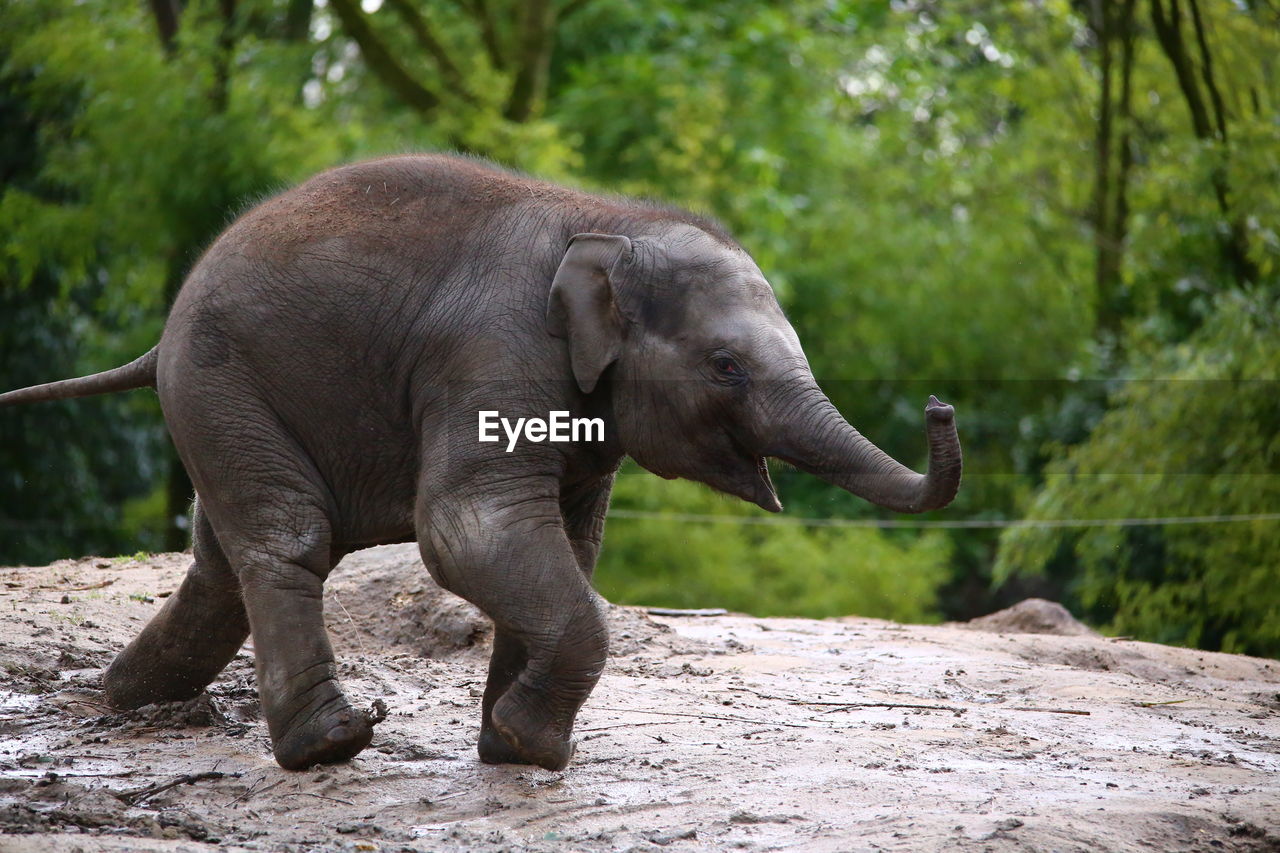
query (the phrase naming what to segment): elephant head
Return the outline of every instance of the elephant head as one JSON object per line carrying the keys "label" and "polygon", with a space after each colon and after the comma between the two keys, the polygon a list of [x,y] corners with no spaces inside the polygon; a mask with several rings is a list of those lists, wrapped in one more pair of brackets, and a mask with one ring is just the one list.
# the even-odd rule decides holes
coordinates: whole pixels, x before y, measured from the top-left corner
{"label": "elephant head", "polygon": [[572,371],[582,393],[591,394],[606,371],[621,446],[643,467],[663,477],[693,479],[774,512],[782,510],[764,460],[773,456],[893,511],[913,513],[941,508],[955,498],[963,466],[952,407],[931,396],[925,412],[930,461],[923,476],[896,462],[848,424],[818,386],[797,337],[759,268],[745,251],[715,230],[680,224],[634,239],[618,235],[586,233],[573,237],[553,281],[548,310],[548,331],[568,340]]}

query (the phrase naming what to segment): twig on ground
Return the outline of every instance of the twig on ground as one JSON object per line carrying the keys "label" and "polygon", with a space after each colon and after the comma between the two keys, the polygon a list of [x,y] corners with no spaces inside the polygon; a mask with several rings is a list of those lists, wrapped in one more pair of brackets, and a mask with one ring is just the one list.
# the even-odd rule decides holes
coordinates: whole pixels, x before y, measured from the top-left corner
{"label": "twig on ground", "polygon": [[[61,771],[50,771],[46,776],[52,775],[58,778],[127,778],[136,775],[136,771],[130,770],[117,772],[95,773],[84,773]],[[86,758],[91,758],[88,756],[65,756],[63,757]]]}
{"label": "twig on ground", "polygon": [[668,724],[663,721],[651,721],[647,722],[623,722],[587,728],[576,728],[574,732],[583,733],[595,732],[610,729],[626,727],[657,726]]}
{"label": "twig on ground", "polygon": [[334,802],[347,805],[353,805],[355,804],[351,801],[310,792],[301,791],[296,793]]}
{"label": "twig on ground", "polygon": [[110,713],[118,710],[107,704],[83,699],[72,699],[64,702],[64,707],[77,706],[83,706],[97,711]]}
{"label": "twig on ground", "polygon": [[113,792],[117,798],[129,805],[134,805],[157,794],[176,787],[201,781],[225,778],[239,778],[239,773],[226,773],[219,771],[210,771],[196,774],[186,774],[168,782],[158,783],[141,788],[118,792]]}
{"label": "twig on ground", "polygon": [[284,779],[278,780],[272,784],[260,789],[255,786],[266,780],[264,776],[263,778],[254,783],[241,794],[227,805],[234,805],[242,800],[254,795],[266,792],[280,785],[285,781]]}
{"label": "twig on ground", "polygon": [[61,587],[49,585],[37,587],[40,589],[57,591],[61,592],[80,591],[86,591],[104,588],[115,583],[115,578],[110,578],[94,584],[70,587]]}
{"label": "twig on ground", "polygon": [[657,607],[649,607],[644,610],[649,615],[672,617],[710,617],[727,615],[727,610],[720,608],[685,609]]}
{"label": "twig on ground", "polygon": [[1138,706],[1146,708],[1184,703],[1192,700],[1189,698],[1185,698],[1183,699],[1162,701],[1156,702],[1151,702],[1141,701],[1136,703]]}
{"label": "twig on ground", "polygon": [[[634,713],[700,719],[705,719],[745,723],[774,727],[778,726],[798,728],[815,728],[810,725],[780,721],[771,721],[711,714],[689,713],[610,707],[594,706],[596,710],[604,710],[625,713]],[[620,723],[616,726],[623,726],[628,724]]]}
{"label": "twig on ground", "polygon": [[[750,693],[762,699],[786,702],[793,705],[822,707],[831,706],[818,714],[823,714],[867,708],[910,709],[944,711],[958,714],[965,713],[970,709],[954,706],[909,703],[814,701],[764,694],[744,687],[734,687],[730,690]],[[1081,715],[1091,715],[1091,711],[1069,709],[1023,707],[1014,707],[1010,710]],[[1173,704],[1171,703],[1150,703],[1154,704]],[[1190,700],[1175,700],[1180,702]]]}
{"label": "twig on ground", "polygon": [[355,632],[354,637],[362,655],[367,657],[368,653],[363,644],[361,636],[362,630],[353,618],[341,600],[336,590],[330,588],[330,592],[334,600],[347,618]]}
{"label": "twig on ground", "polygon": [[954,713],[965,713],[968,709],[952,706],[905,703],[861,702],[842,703],[830,702],[811,702],[797,701],[792,704],[798,704],[818,706],[838,706],[819,713],[829,713],[866,708],[907,709],[931,710],[944,711]]}
{"label": "twig on ground", "polygon": [[1009,708],[1010,710],[1031,712],[1038,712],[1085,716],[1091,715],[1091,711],[1072,709],[1048,708],[1017,706]]}

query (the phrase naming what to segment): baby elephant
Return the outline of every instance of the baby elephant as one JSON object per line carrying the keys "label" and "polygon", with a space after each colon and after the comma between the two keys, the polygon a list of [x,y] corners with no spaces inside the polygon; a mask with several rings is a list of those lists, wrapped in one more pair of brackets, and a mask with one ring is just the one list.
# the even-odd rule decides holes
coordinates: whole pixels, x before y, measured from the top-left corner
{"label": "baby elephant", "polygon": [[719,225],[679,210],[560,188],[454,156],[401,156],[337,168],[256,207],[230,226],[195,265],[176,300],[157,347],[114,371],[0,394],[0,403],[50,400],[150,386],[157,390],[168,429],[196,488],[192,565],[180,589],[105,672],[106,696],[120,709],[196,696],[253,635],[258,686],[277,762],[289,770],[348,759],[370,744],[373,718],[353,708],[341,690],[322,617],[322,583],[344,554],[369,546],[416,540],[433,579],[487,613],[496,627],[478,747],[482,761],[564,768],[572,755],[572,723],[605,666],[608,642],[601,601],[591,586],[614,474],[626,454],[660,477],[687,477],[775,512],[781,509],[764,460],[774,456],[896,512],[923,512],[948,505],[961,482],[961,455],[951,407],[931,398],[924,411],[930,456],[925,476],[902,467],[850,426],[818,388],[796,335],[755,262]]}

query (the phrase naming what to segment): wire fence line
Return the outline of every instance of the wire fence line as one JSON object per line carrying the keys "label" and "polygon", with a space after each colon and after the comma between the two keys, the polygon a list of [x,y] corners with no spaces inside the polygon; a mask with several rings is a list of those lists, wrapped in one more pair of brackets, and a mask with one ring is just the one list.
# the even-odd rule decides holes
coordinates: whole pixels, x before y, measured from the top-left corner
{"label": "wire fence line", "polygon": [[1280,513],[1140,518],[1074,519],[968,519],[946,520],[858,519],[729,516],[618,509],[611,509],[609,518],[697,523],[742,524],[768,526],[792,526],[846,528],[915,528],[954,529],[1036,527],[1054,528],[1123,527],[1280,521]]}
{"label": "wire fence line", "polygon": [[[818,528],[951,529],[996,529],[1025,527],[1056,528],[1128,527],[1280,521],[1280,513],[1265,513],[1226,515],[1086,519],[967,519],[943,520],[810,518],[779,516],[736,516],[619,509],[611,509],[607,517],[634,520],[687,523],[732,524],[767,526],[796,526]],[[118,525],[92,525],[70,524],[54,520],[0,520],[0,530],[122,530],[135,528]]]}

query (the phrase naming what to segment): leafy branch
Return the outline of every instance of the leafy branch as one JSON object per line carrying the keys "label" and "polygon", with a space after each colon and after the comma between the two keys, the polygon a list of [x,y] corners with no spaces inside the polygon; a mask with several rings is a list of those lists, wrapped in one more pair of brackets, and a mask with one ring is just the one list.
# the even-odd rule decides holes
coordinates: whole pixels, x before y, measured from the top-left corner
{"label": "leafy branch", "polygon": [[[493,0],[457,0],[457,4],[473,28],[492,69],[509,74],[512,80],[501,110],[504,117],[519,124],[536,117],[546,99],[551,61],[555,47],[558,22],[584,8],[591,0],[572,0],[560,7],[554,0],[535,0],[496,8]],[[439,75],[448,92],[440,92],[410,72],[404,58],[395,56],[387,41],[377,33],[370,17],[361,10],[357,0],[333,0],[331,6],[347,35],[355,41],[371,72],[407,105],[424,114],[431,113],[452,95],[472,105],[477,101],[451,45],[436,32],[429,19],[412,0],[387,0],[387,5],[412,36],[417,47]],[[516,21],[511,32],[506,32],[499,22],[507,17]]]}

